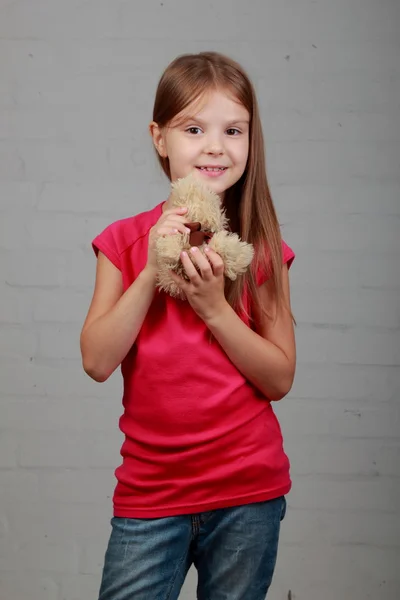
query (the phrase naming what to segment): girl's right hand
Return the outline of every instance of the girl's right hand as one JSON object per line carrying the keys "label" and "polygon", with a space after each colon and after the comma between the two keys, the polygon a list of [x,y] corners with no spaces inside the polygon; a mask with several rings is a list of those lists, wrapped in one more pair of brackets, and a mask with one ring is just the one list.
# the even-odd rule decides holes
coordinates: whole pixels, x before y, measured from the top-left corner
{"label": "girl's right hand", "polygon": [[184,207],[168,209],[163,213],[157,223],[150,229],[149,240],[147,267],[156,270],[157,268],[156,252],[155,247],[156,239],[161,236],[172,235],[179,233],[187,233],[191,231],[183,224],[188,221],[185,215],[188,209]]}

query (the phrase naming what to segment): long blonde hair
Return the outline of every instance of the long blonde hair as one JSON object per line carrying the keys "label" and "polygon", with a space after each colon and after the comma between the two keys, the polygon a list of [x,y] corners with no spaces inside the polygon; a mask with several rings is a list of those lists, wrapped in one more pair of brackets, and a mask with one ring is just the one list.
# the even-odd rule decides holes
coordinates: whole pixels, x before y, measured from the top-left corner
{"label": "long blonde hair", "polygon": [[[224,203],[231,230],[237,232],[243,240],[253,244],[255,249],[255,256],[252,267],[246,274],[235,281],[227,283],[226,294],[228,300],[235,310],[243,310],[243,292],[246,287],[251,299],[251,307],[266,312],[261,306],[257,282],[257,274],[260,269],[267,271],[272,283],[272,293],[278,309],[283,304],[282,275],[282,243],[279,223],[271,196],[266,174],[264,143],[262,128],[257,100],[254,88],[249,78],[241,66],[233,60],[217,52],[202,52],[198,54],[187,54],[177,57],[165,70],[158,84],[153,111],[153,120],[162,128],[167,127],[176,116],[207,91],[214,89],[227,91],[246,108],[250,116],[249,151],[245,172],[239,181],[225,192]],[[169,160],[157,154],[158,159],[167,177],[171,180]]]}

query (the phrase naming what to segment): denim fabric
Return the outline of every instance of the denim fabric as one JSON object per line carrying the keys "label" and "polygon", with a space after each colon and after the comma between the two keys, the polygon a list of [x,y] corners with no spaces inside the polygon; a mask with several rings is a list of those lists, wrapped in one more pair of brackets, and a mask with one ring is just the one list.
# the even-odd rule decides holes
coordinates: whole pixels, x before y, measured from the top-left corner
{"label": "denim fabric", "polygon": [[113,518],[111,535],[106,553],[99,600],[177,600],[189,568],[194,563],[198,573],[197,596],[199,600],[264,600],[271,582],[276,562],[280,525],[286,510],[286,501],[283,496],[273,500],[190,515],[151,519]]}

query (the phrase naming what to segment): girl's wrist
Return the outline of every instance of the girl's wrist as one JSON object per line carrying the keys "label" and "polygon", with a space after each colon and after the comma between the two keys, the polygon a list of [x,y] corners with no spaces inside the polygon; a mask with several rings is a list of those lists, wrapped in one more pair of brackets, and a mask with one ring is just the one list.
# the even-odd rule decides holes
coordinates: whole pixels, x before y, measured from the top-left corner
{"label": "girl's wrist", "polygon": [[220,306],[203,317],[203,319],[208,328],[212,329],[217,328],[222,324],[227,315],[233,310],[230,305],[226,300],[220,305]]}
{"label": "girl's wrist", "polygon": [[155,287],[157,280],[157,269],[154,265],[147,264],[144,268],[140,274],[140,277],[152,283]]}

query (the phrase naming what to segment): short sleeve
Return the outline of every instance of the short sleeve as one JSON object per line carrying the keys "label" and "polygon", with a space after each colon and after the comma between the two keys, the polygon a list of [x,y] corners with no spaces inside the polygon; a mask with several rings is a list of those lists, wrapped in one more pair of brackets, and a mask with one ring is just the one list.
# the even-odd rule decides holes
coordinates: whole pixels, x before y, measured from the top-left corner
{"label": "short sleeve", "polygon": [[105,228],[92,242],[92,247],[97,257],[100,250],[120,271],[121,269],[121,258],[118,246],[118,221]]}
{"label": "short sleeve", "polygon": [[289,270],[295,258],[295,254],[291,248],[282,240],[282,245],[283,265],[287,264],[288,268]]}
{"label": "short sleeve", "polygon": [[[282,263],[283,265],[287,264],[289,270],[291,266],[295,257],[295,254],[291,248],[282,240]],[[270,269],[264,268],[260,268],[257,273],[257,277],[256,278],[258,287],[265,283],[269,279],[271,274]]]}

